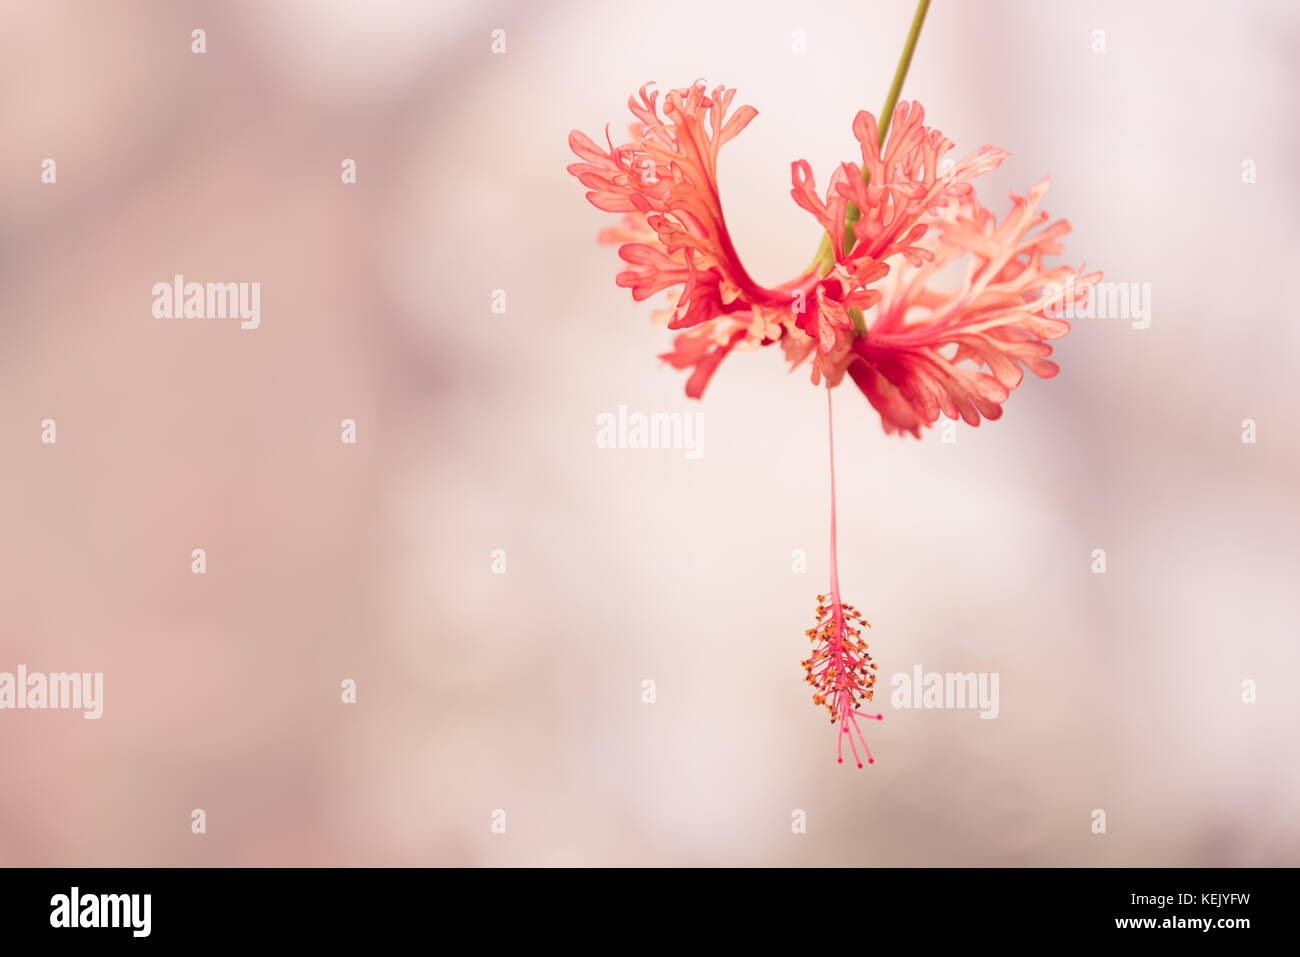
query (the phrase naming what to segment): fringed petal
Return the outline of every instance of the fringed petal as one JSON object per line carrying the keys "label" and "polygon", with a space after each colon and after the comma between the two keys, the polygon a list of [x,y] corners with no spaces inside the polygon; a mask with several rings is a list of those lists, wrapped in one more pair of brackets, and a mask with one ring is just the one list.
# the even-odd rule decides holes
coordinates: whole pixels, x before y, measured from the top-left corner
{"label": "fringed petal", "polygon": [[[881,415],[887,432],[908,432],[919,437],[919,426],[932,424],[942,414],[977,426],[982,419],[998,419],[1008,395],[1021,383],[1025,369],[1043,378],[1056,375],[1060,367],[1046,358],[1053,352],[1047,341],[1067,334],[1070,323],[1054,316],[1067,290],[1072,290],[1077,302],[1100,277],[1099,272],[1083,276],[1069,267],[1044,268],[1042,257],[1062,251],[1060,239],[1070,231],[1068,221],[1047,222],[1047,215],[1036,210],[1049,185],[1045,179],[1030,189],[1028,199],[1012,196],[1012,209],[1000,224],[969,195],[924,220],[931,229],[925,244],[930,257],[921,267],[899,261],[896,274],[880,286],[882,300],[866,336],[855,340],[851,371],[855,382]],[[965,281],[953,292],[930,290],[926,284],[936,270],[963,255],[970,259]]]}

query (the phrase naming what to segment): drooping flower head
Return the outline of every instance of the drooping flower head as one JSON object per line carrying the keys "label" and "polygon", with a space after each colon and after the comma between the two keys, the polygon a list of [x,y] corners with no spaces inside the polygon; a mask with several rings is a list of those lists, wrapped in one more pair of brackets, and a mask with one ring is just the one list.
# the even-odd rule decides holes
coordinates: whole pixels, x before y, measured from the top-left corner
{"label": "drooping flower head", "polygon": [[[1067,334],[1069,323],[1053,316],[1069,288],[1079,303],[1101,274],[1082,275],[1067,266],[1046,267],[1044,257],[1059,254],[1070,225],[1039,210],[1047,179],[1017,198],[1001,222],[976,199],[970,180],[1000,164],[1006,154],[987,145],[956,163],[944,162],[953,143],[927,125],[920,104],[898,103],[882,149],[874,115],[859,111],[851,127],[861,149],[861,163],[841,163],[820,195],[807,161],[793,162],[791,195],[831,237],[832,257],[772,289],[761,286],[746,272],[728,232],[717,187],[717,153],[757,115],[748,105],[728,114],[736,91],[719,86],[708,94],[702,81],[659,97],[648,84],[628,101],[635,119],[629,143],[602,147],[577,130],[570,133],[570,145],[581,161],[569,166],[597,208],[624,214],[623,225],[601,233],[602,242],[617,243],[626,267],[615,280],[641,301],[662,290],[669,292],[668,329],[681,330],[663,358],[676,368],[691,370],[686,394],[698,398],[727,354],[779,343],[793,366],[809,361],[813,384],[839,385],[846,372],[880,414],[885,432],[919,434],[942,414],[975,425],[996,418],[1026,369],[1044,378],[1057,374],[1048,341]],[[943,266],[964,256],[970,261],[957,288],[932,289],[931,280]]]}
{"label": "drooping flower head", "polygon": [[[1067,296],[1082,305],[1100,275],[1043,263],[1061,252],[1068,221],[1050,222],[1039,206],[1048,186],[1045,178],[1018,198],[1000,222],[977,201],[971,180],[999,165],[1007,154],[986,145],[954,164],[944,158],[954,144],[925,124],[920,104],[898,103],[884,139],[872,114],[859,111],[851,127],[860,145],[861,163],[845,162],[832,173],[823,196],[806,161],[792,163],[792,198],[820,224],[829,240],[812,266],[776,288],[761,287],[744,269],[726,225],[717,185],[718,152],[757,115],[751,106],[729,112],[736,91],[697,83],[665,94],[661,113],[656,92],[646,85],[628,102],[635,119],[630,141],[616,148],[606,132],[604,148],[577,130],[568,139],[580,161],[569,166],[596,207],[623,214],[622,224],[600,233],[628,265],[616,278],[639,301],[667,291],[669,308],[655,315],[678,333],[664,359],[677,369],[690,369],[685,392],[698,399],[726,355],[779,343],[794,368],[807,360],[813,384],[825,384],[828,399],[847,374],[880,415],[885,433],[919,435],[942,414],[974,425],[997,418],[1027,369],[1044,379],[1058,373],[1049,341],[1067,334],[1070,324],[1056,317]],[[857,718],[883,718],[858,709],[874,697],[875,667],[861,632],[866,620],[840,597],[837,571],[833,433],[831,428],[830,596],[818,596],[816,624],[806,632],[814,650],[802,664],[816,704],[825,706],[837,728],[837,758],[842,762],[845,736],[860,768],[859,741],[869,763],[874,762]],[[940,269],[964,259],[964,278],[953,288],[937,287]],[[927,3],[921,3],[899,68],[904,74]]]}

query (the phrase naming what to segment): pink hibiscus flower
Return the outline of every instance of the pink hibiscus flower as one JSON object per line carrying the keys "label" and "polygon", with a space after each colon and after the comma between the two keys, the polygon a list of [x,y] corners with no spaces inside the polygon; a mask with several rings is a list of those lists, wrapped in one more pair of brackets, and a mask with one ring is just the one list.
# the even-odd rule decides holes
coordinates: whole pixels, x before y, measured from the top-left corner
{"label": "pink hibiscus flower", "polygon": [[[667,92],[660,115],[657,92],[647,85],[628,101],[636,121],[628,144],[602,147],[577,130],[570,134],[570,146],[581,161],[567,167],[588,189],[587,198],[601,210],[625,213],[623,227],[603,231],[601,241],[617,244],[627,267],[615,280],[639,301],[668,289],[667,328],[681,331],[663,358],[678,369],[692,369],[685,391],[697,399],[727,354],[779,343],[794,366],[810,360],[812,382],[838,386],[846,372],[880,414],[885,432],[918,435],[941,414],[973,424],[1000,417],[1003,404],[1028,370],[1044,378],[1057,374],[1048,341],[1067,334],[1069,323],[1051,316],[1072,284],[1076,304],[1101,274],[1083,275],[1068,267],[1045,268],[1043,256],[1058,254],[1070,224],[1038,210],[1048,181],[1032,186],[1027,199],[1013,196],[1011,210],[1000,223],[977,201],[970,180],[996,167],[1007,154],[987,145],[944,170],[943,158],[953,144],[927,125],[920,104],[899,103],[882,150],[873,114],[862,110],[851,127],[861,147],[862,165],[846,161],[833,173],[823,198],[806,160],[792,163],[792,198],[812,214],[831,238],[832,256],[778,287],[765,289],[746,272],[728,232],[717,187],[717,152],[757,115],[748,105],[727,115],[736,91],[697,84]],[[936,271],[962,256],[970,257],[965,280],[952,290],[931,288]]]}
{"label": "pink hibiscus flower", "polygon": [[[1001,223],[977,201],[970,180],[998,166],[1006,154],[987,145],[954,164],[943,160],[954,144],[927,125],[920,104],[898,103],[885,139],[872,113],[859,112],[851,127],[861,149],[861,164],[841,163],[821,196],[806,160],[792,163],[792,197],[814,216],[828,238],[813,265],[781,286],[763,288],[744,269],[727,228],[717,186],[717,154],[757,113],[746,105],[727,115],[736,91],[697,84],[665,94],[661,116],[657,93],[645,85],[628,103],[635,118],[630,143],[602,147],[577,130],[570,133],[570,146],[580,160],[567,168],[588,188],[587,199],[602,210],[624,214],[622,225],[601,232],[600,241],[617,244],[626,267],[615,280],[639,301],[666,290],[669,306],[655,315],[678,333],[664,359],[677,369],[691,369],[685,392],[698,399],[726,355],[779,343],[793,367],[808,361],[812,382],[833,390],[847,374],[879,414],[886,433],[919,435],[942,414],[975,425],[1002,415],[1002,406],[1028,370],[1045,379],[1058,373],[1049,343],[1071,328],[1057,314],[1067,295],[1080,306],[1101,274],[1044,265],[1044,257],[1060,254],[1068,221],[1051,222],[1038,207],[1048,187],[1044,179],[1013,202]],[[867,621],[840,597],[837,569],[833,431],[831,435],[830,596],[818,596],[811,657],[802,662],[815,704],[825,706],[837,728],[837,758],[842,762],[846,736],[858,765],[874,762],[857,718],[882,719],[858,709],[873,696],[877,669],[861,636]],[[889,101],[895,101],[928,3],[921,1]],[[965,276],[956,287],[937,287],[938,271],[957,260],[966,260]]]}

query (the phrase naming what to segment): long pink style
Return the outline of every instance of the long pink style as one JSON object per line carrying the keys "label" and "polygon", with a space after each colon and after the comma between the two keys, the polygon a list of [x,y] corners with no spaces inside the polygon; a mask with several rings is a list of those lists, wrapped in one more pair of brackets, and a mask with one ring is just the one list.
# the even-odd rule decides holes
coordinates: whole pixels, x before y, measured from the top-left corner
{"label": "long pink style", "polygon": [[[829,557],[831,606],[830,633],[825,638],[824,663],[811,671],[812,682],[827,689],[833,699],[832,720],[838,718],[837,761],[843,764],[842,745],[846,734],[858,768],[864,767],[853,734],[861,743],[868,763],[875,763],[856,718],[861,717],[883,720],[883,714],[868,714],[856,709],[859,700],[870,700],[874,683],[874,667],[864,644],[854,641],[858,633],[845,619],[845,607],[841,600],[838,576],[837,530],[832,391],[828,383],[827,390],[829,465],[830,471],[830,553]],[[849,605],[852,620],[867,624]],[[819,603],[819,621],[824,617]]]}

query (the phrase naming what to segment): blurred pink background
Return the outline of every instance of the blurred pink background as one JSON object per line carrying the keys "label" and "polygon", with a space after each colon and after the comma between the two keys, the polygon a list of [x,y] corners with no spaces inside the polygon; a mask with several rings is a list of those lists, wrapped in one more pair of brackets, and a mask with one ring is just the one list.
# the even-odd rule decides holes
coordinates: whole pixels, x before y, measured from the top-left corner
{"label": "blurred pink background", "polygon": [[[808,158],[821,182],[854,152],[853,113],[880,109],[913,11],[908,2],[272,2],[5,3],[0,8],[0,441],[0,671],[103,671],[104,713],[0,711],[0,863],[12,865],[1300,864],[1300,708],[1294,695],[1300,598],[1296,361],[1300,329],[1289,291],[1297,254],[1296,9],[1286,3],[935,2],[905,89],[964,154],[986,142],[1013,154],[977,187],[991,209],[1050,172],[1049,212],[1073,221],[1065,258],[1152,288],[1152,325],[1082,319],[1056,349],[1060,377],[1022,385],[999,422],[957,430],[957,443],[889,439],[852,385],[836,394],[842,586],[870,619],[886,720],[867,729],[877,763],[863,772],[833,763],[834,735],[800,680],[815,596],[827,584],[824,397],[772,350],[727,359],[700,406],[683,396],[684,377],[654,359],[670,339],[614,280],[620,261],[594,237],[608,223],[565,170],[569,129],[623,131],[627,94],[642,84],[727,83],[760,115],[721,155],[722,201],[742,255],[758,280],[777,283],[806,266],[819,240],[816,222],[789,199],[789,162]],[[150,286],[179,272],[196,281],[260,281],[262,326],[152,318]],[[1000,715],[888,708],[888,676],[914,666],[1000,674]],[[623,404],[640,411],[704,411],[705,452],[597,449],[594,418]],[[340,443],[341,419],[358,421],[358,444]],[[207,575],[191,574],[191,549],[207,549]],[[1108,574],[1090,573],[1092,549],[1106,549]],[[808,551],[808,574],[791,573],[792,549]],[[44,418],[57,420],[57,445],[39,442]],[[342,159],[357,160],[357,184],[340,183]],[[340,703],[342,679],[356,679],[357,704]],[[1242,419],[1257,421],[1258,444],[1241,443]],[[207,53],[190,53],[192,29],[206,29]],[[43,159],[57,160],[57,184],[39,181]],[[488,309],[495,288],[507,290],[507,315]],[[190,833],[194,808],[207,812],[207,834]],[[1240,702],[1244,679],[1258,682],[1258,703]],[[492,550],[505,549],[507,574],[491,574]],[[506,30],[507,53],[490,53],[493,29]],[[1106,811],[1108,833],[1092,834],[1092,810]]]}

